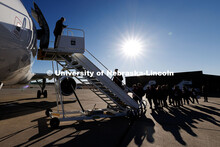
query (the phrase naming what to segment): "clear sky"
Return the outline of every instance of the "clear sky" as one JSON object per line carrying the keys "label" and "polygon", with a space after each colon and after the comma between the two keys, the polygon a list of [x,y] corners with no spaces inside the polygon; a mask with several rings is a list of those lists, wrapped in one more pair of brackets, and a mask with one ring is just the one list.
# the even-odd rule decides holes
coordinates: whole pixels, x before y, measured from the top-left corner
{"label": "clear sky", "polygon": [[[49,25],[51,34],[51,40],[54,40],[53,31],[56,21],[62,16],[66,18],[65,24],[69,25],[69,27],[85,29],[86,35],[86,48],[91,52],[110,69],[113,70],[117,67],[122,71],[143,71],[147,70],[160,71],[168,71],[178,72],[202,70],[206,74],[220,75],[220,0],[61,0],[35,0],[43,13]],[[141,46],[141,51],[138,55],[130,57],[122,51],[124,43],[132,38],[138,41]],[[51,62],[45,61],[45,62],[35,60],[33,67],[33,72],[44,73],[51,68]],[[33,0],[22,0],[29,13]]]}

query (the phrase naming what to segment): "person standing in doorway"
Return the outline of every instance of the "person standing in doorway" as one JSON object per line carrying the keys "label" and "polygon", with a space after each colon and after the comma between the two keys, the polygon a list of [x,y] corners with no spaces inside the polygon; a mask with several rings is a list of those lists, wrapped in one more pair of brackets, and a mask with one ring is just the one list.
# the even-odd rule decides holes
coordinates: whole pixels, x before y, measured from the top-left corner
{"label": "person standing in doorway", "polygon": [[57,43],[58,35],[59,37],[62,33],[64,27],[65,28],[68,26],[64,25],[63,24],[64,20],[65,22],[65,18],[64,17],[60,17],[62,18],[56,22],[56,26],[55,27],[54,32],[53,32],[55,37],[54,48],[57,48]]}

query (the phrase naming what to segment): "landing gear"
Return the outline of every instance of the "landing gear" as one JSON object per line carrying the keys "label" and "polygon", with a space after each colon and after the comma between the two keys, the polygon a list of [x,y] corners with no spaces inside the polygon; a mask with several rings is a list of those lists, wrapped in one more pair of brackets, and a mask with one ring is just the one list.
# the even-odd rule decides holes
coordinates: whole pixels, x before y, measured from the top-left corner
{"label": "landing gear", "polygon": [[41,83],[37,81],[39,80],[36,80],[36,81],[40,87],[41,89],[42,90],[38,90],[37,93],[37,98],[40,98],[42,94],[44,97],[45,98],[47,98],[47,90],[44,90],[46,86],[46,81],[45,77],[42,81],[44,82]]}
{"label": "landing gear", "polygon": [[50,117],[50,113],[53,112],[49,107],[47,110],[46,108],[45,115],[48,117]]}
{"label": "landing gear", "polygon": [[50,120],[50,125],[52,129],[55,129],[59,127],[60,121],[58,118],[55,117]]}
{"label": "landing gear", "polygon": [[[59,127],[60,121],[57,117],[55,117],[51,119],[50,122],[50,127],[53,129],[55,129]],[[51,113],[53,112],[49,107],[47,110],[46,108],[45,114],[47,117],[51,117]]]}
{"label": "landing gear", "polygon": [[39,89],[37,92],[37,98],[40,98],[41,96],[41,91]]}
{"label": "landing gear", "polygon": [[47,91],[46,89],[43,93],[45,99],[46,97],[47,99]]}
{"label": "landing gear", "polygon": [[40,98],[42,94],[44,97],[45,98],[47,98],[47,90],[44,90],[43,93],[39,90],[37,92],[37,98]]}

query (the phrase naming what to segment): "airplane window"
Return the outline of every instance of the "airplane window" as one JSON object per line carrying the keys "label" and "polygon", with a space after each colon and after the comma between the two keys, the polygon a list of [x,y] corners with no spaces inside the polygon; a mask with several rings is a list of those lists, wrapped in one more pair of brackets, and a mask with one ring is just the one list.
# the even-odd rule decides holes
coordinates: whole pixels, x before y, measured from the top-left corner
{"label": "airplane window", "polygon": [[22,28],[24,28],[26,27],[26,18],[23,19]]}

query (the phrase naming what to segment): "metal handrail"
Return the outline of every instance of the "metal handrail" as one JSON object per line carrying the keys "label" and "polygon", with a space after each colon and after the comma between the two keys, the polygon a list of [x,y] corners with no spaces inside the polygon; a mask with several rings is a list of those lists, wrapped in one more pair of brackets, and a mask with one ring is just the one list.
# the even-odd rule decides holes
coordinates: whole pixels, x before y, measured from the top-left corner
{"label": "metal handrail", "polygon": [[[125,87],[127,89],[132,93],[139,99],[141,103],[141,108],[143,104],[144,108],[145,109],[146,109],[146,105],[142,102],[142,98],[141,98],[135,93],[134,92],[132,89],[127,86],[126,85],[126,84],[122,82],[122,83]],[[99,63],[108,71],[110,72],[110,70],[99,60],[90,52],[86,49],[84,50],[88,53]],[[117,76],[116,78],[118,79]]]}
{"label": "metal handrail", "polygon": [[99,60],[90,52],[86,49],[84,50],[86,51],[97,61],[108,71],[110,72],[110,70]]}
{"label": "metal handrail", "polygon": [[71,31],[73,36],[73,31],[71,30],[80,31],[83,33],[83,38],[85,38],[85,31],[82,29],[70,28],[64,28],[67,30],[67,34],[68,36],[68,32]]}
{"label": "metal handrail", "polygon": [[68,34],[69,31],[72,35],[73,37],[74,35],[74,34],[72,30],[67,30],[67,36],[69,36],[69,32]]}

